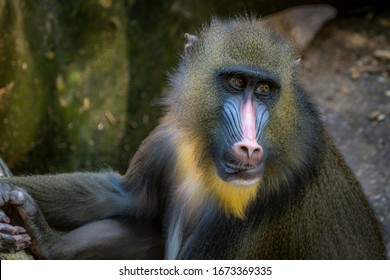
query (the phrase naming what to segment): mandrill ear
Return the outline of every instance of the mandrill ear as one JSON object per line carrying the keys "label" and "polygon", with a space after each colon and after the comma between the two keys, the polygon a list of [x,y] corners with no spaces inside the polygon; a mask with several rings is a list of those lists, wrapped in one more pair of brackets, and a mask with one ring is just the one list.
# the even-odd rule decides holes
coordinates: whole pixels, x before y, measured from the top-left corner
{"label": "mandrill ear", "polygon": [[184,37],[186,41],[184,47],[185,54],[187,54],[189,52],[193,45],[196,41],[198,38],[197,36],[187,33],[186,34],[185,32]]}

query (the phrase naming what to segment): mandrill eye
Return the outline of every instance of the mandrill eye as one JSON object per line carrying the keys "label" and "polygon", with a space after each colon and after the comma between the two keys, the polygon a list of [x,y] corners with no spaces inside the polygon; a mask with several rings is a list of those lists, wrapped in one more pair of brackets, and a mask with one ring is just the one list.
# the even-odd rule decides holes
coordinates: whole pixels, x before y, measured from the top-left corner
{"label": "mandrill eye", "polygon": [[246,86],[246,82],[243,77],[237,76],[232,76],[234,77],[230,77],[228,81],[229,86],[237,90],[241,90],[245,88]]}
{"label": "mandrill eye", "polygon": [[273,85],[269,82],[259,82],[261,83],[257,84],[255,91],[256,94],[261,95],[266,95],[272,91],[273,89]]}

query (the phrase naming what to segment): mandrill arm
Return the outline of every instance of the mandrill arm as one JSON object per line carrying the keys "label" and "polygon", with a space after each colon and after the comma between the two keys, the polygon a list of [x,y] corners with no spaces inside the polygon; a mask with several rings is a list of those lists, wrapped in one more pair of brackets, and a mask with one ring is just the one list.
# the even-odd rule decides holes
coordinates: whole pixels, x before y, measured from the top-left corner
{"label": "mandrill arm", "polygon": [[24,249],[32,243],[31,250],[35,258],[54,259],[143,259],[147,258],[160,259],[164,254],[164,243],[161,235],[161,214],[159,210],[163,204],[159,189],[164,188],[171,176],[163,173],[172,171],[174,155],[170,148],[171,142],[170,129],[158,128],[144,142],[134,157],[126,174],[121,176],[113,172],[87,173],[79,173],[0,178],[0,205],[3,211],[0,212],[0,254]]}
{"label": "mandrill arm", "polygon": [[52,175],[43,175],[23,177],[13,177],[0,180],[0,184],[9,183],[11,187],[16,186],[26,190],[36,202],[49,224],[59,230],[71,230],[93,220],[106,218],[129,213],[132,204],[129,195],[125,193],[121,185],[120,176],[112,172],[105,172],[103,173],[79,173]]}

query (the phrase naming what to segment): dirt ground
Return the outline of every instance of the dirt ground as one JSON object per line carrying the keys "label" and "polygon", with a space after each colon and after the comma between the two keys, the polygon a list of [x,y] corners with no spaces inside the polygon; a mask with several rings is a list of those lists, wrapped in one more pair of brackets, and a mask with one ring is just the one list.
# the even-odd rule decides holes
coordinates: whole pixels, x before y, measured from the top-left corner
{"label": "dirt ground", "polygon": [[355,173],[360,181],[382,226],[389,259],[390,256],[390,110],[390,10],[378,13],[367,10],[363,14],[347,15],[340,15],[324,27],[311,44],[303,57],[302,70],[303,76],[302,83],[317,104],[325,122],[336,143],[344,155],[349,165]]}

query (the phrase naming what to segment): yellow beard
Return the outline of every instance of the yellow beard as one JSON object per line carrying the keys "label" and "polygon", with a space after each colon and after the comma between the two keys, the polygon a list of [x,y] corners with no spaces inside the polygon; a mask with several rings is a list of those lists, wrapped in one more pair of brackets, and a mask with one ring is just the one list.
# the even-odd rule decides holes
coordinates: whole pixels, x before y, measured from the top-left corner
{"label": "yellow beard", "polygon": [[195,213],[196,209],[199,209],[204,201],[208,196],[216,197],[219,204],[227,216],[233,215],[233,216],[241,219],[245,219],[245,212],[250,202],[255,198],[259,183],[247,186],[237,186],[222,180],[218,175],[214,164],[211,159],[205,160],[207,162],[200,162],[200,157],[199,140],[192,138],[182,137],[177,144],[178,148],[178,157],[176,171],[180,182],[177,189],[177,194],[184,200],[183,202],[188,208],[190,213]]}

